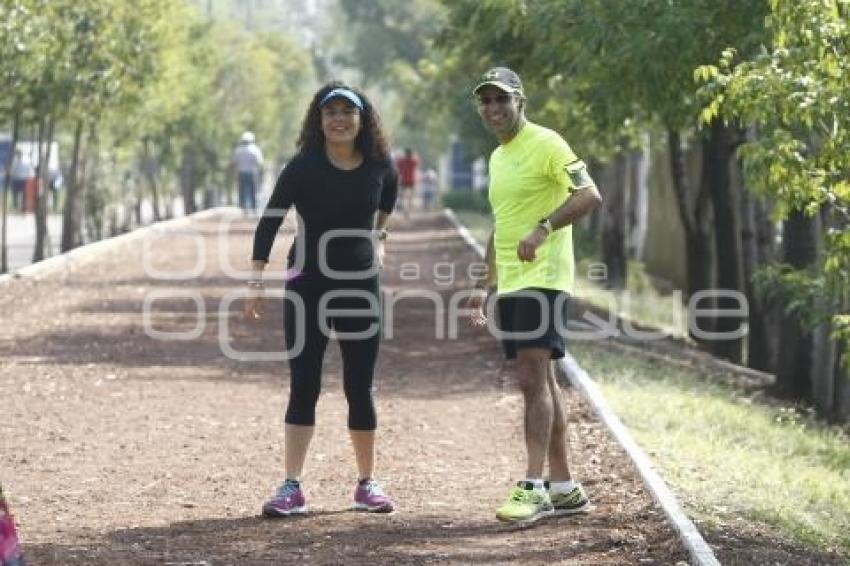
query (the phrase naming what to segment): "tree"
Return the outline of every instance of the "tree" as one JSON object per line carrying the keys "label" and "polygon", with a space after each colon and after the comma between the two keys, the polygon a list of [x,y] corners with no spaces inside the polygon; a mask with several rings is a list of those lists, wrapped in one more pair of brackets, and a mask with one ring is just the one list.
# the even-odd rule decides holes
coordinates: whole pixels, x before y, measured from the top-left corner
{"label": "tree", "polygon": [[25,86],[33,69],[33,23],[30,15],[33,2],[17,1],[5,1],[0,6],[0,78],[2,82],[4,95],[0,100],[0,119],[12,121],[9,157],[6,163],[0,164],[5,172],[0,207],[0,274],[8,272],[7,241],[7,210],[11,176],[9,174],[15,147],[18,141],[19,131],[26,105]]}
{"label": "tree", "polygon": [[[785,220],[784,247],[811,248],[808,229],[794,228],[812,222],[825,223],[818,244],[821,254],[786,254],[786,266],[766,271],[761,284],[786,300],[786,309],[803,323],[803,333],[826,321],[831,325],[834,338],[844,340],[845,364],[850,363],[847,353],[850,340],[850,300],[846,283],[850,274],[850,100],[850,24],[850,4],[845,0],[771,0],[767,25],[772,35],[772,44],[753,57],[741,60],[734,50],[725,51],[718,64],[702,67],[697,74],[705,81],[704,91],[710,102],[704,112],[704,120],[735,119],[756,126],[758,136],[741,150],[750,187],[776,202],[775,216]],[[811,376],[812,363],[806,363],[793,375],[779,376],[783,389],[813,398],[824,413],[850,415],[850,399],[846,399],[846,370],[824,362],[816,365],[835,369]],[[834,393],[818,400],[812,389]],[[807,382],[814,376],[812,387]]]}

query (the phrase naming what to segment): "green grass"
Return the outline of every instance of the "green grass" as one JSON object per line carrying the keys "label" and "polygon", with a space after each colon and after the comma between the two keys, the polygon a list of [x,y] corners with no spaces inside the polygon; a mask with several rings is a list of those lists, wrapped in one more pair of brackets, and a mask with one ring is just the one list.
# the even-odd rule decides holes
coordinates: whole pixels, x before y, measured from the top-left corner
{"label": "green grass", "polygon": [[478,241],[484,244],[489,236],[492,226],[492,221],[489,215],[478,212],[454,209],[454,212],[458,219],[470,232]]}
{"label": "green grass", "polygon": [[821,549],[835,549],[850,558],[850,440],[841,430],[824,426],[789,408],[762,403],[730,387],[720,385],[701,373],[647,360],[642,356],[614,351],[600,344],[576,343],[569,350],[599,385],[612,407],[659,467],[664,477],[682,497],[691,514],[711,523],[727,523],[739,517],[773,526],[799,542]]}
{"label": "green grass", "polygon": [[[787,406],[772,404],[720,382],[705,372],[649,359],[639,354],[620,351],[602,343],[576,342],[569,349],[600,387],[611,405],[680,497],[689,514],[710,524],[728,524],[738,519],[772,526],[788,538],[820,550],[836,550],[850,559],[850,439],[840,429],[827,427]],[[673,308],[674,297],[664,297],[655,292],[638,269],[629,280],[633,306],[626,314],[639,323],[683,331]],[[617,304],[617,296],[580,276],[577,280],[577,294],[601,306]],[[481,242],[489,235],[490,223],[488,216],[473,212],[456,212],[459,218]]]}
{"label": "green grass", "polygon": [[[594,260],[587,258],[577,260],[576,272],[575,295],[590,303],[616,313],[618,316],[662,330],[675,336],[687,337],[687,319],[686,310],[681,301],[681,294],[675,293],[664,295],[654,289],[648,276],[639,262],[629,262],[628,271],[627,292],[619,292],[606,289],[592,280],[594,269]],[[491,230],[492,222],[489,215],[474,211],[454,210],[457,217],[470,231],[479,242],[485,242]]]}

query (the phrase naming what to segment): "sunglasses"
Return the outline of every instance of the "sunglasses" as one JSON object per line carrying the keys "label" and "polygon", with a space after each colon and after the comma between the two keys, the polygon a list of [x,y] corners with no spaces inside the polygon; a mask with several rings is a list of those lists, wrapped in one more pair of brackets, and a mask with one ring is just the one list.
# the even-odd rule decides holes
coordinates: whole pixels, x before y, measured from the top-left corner
{"label": "sunglasses", "polygon": [[483,107],[488,106],[492,101],[500,105],[504,105],[509,103],[513,97],[511,94],[504,93],[491,96],[480,96],[476,97],[476,102],[479,106]]}

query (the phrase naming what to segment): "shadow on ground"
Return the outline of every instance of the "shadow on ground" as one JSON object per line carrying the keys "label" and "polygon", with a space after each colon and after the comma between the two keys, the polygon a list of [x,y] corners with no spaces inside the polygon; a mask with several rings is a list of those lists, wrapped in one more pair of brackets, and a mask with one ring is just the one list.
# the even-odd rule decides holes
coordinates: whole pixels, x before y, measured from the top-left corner
{"label": "shadow on ground", "polygon": [[[368,516],[348,511],[333,510],[292,519],[266,520],[256,517],[179,522],[156,528],[132,528],[111,532],[102,540],[65,546],[56,544],[30,545],[25,549],[32,564],[83,564],[90,565],[143,564],[232,564],[245,565],[303,563],[318,564],[411,564],[438,563],[489,564],[566,563],[605,563],[604,556],[613,546],[631,544],[626,540],[614,540],[610,537],[586,537],[577,541],[564,534],[576,521],[600,534],[615,528],[619,517],[591,516],[553,519],[528,527],[501,524],[492,520],[453,523],[440,516],[418,516],[414,519],[397,513],[391,516]],[[663,563],[666,541],[661,543],[642,563]],[[517,540],[509,548],[502,543],[506,537]]]}

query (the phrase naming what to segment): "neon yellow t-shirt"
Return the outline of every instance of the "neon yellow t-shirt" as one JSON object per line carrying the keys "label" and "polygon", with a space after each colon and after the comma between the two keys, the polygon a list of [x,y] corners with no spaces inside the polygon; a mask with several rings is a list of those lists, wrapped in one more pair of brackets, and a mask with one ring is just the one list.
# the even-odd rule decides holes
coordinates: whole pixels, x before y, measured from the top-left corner
{"label": "neon yellow t-shirt", "polygon": [[494,150],[489,160],[489,199],[495,219],[494,238],[498,293],[503,294],[527,288],[542,288],[572,292],[574,280],[574,262],[571,226],[555,230],[536,251],[536,260],[522,263],[517,256],[517,246],[536,226],[541,219],[549,215],[563,204],[575,187],[570,179],[568,168],[581,163],[567,143],[557,132],[527,121],[513,139]]}

